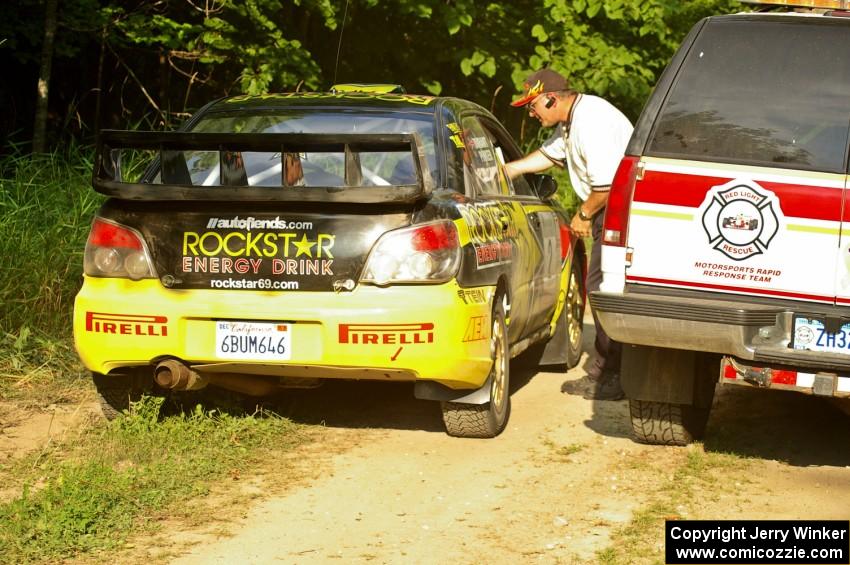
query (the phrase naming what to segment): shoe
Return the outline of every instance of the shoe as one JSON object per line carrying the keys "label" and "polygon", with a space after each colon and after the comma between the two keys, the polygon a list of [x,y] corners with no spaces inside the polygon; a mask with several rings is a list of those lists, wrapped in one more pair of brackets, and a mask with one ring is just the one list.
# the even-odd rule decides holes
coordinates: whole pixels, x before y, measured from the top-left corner
{"label": "shoe", "polygon": [[588,375],[586,375],[579,379],[564,382],[561,387],[561,392],[572,395],[583,396],[596,387],[599,380]]}
{"label": "shoe", "polygon": [[625,395],[620,383],[620,379],[618,374],[611,374],[598,381],[594,381],[594,386],[588,388],[584,391],[583,398],[588,400],[613,401],[624,399]]}

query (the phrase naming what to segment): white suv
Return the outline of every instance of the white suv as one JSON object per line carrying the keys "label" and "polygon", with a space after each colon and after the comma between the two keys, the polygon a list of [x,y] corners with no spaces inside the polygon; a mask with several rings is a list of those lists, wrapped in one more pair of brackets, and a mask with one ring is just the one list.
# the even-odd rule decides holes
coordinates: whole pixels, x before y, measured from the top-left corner
{"label": "white suv", "polygon": [[822,10],[780,13],[753,13],[705,18],[695,26],[667,68],[642,113],[613,184],[605,219],[602,287],[590,300],[609,336],[624,343],[622,384],[630,403],[633,428],[639,442],[683,445],[703,434],[717,381],[847,399],[850,395],[850,191],[847,183],[850,145],[850,11]]}

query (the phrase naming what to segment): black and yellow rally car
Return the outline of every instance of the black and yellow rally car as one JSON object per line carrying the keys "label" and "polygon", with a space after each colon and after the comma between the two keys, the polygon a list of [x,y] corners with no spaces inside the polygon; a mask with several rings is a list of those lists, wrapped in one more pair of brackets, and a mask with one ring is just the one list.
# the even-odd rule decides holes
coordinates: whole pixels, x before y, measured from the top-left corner
{"label": "black and yellow rally car", "polygon": [[506,178],[502,164],[521,155],[515,143],[491,114],[471,102],[453,98],[359,91],[341,88],[330,92],[228,97],[205,106],[178,133],[103,131],[99,139],[93,186],[109,197],[94,220],[84,255],[84,283],[75,301],[74,332],[79,356],[92,373],[107,416],[115,414],[144,391],[193,390],[210,385],[257,396],[328,379],[364,379],[413,382],[415,397],[440,401],[449,435],[492,438],[504,428],[509,414],[509,359],[534,344],[542,342],[543,362],[575,365],[580,357],[585,253],[553,195],[556,187],[550,177]]}

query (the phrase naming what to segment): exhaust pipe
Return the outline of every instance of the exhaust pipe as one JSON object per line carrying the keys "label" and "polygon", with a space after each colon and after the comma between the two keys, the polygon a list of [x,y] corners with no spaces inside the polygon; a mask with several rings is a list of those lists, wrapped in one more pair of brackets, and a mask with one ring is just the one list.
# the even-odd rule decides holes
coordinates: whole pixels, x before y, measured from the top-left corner
{"label": "exhaust pipe", "polygon": [[169,359],[159,362],[154,371],[154,381],[161,387],[165,389],[185,391],[190,390],[198,390],[206,387],[209,383],[209,378],[196,372],[180,361],[173,359]]}
{"label": "exhaust pipe", "polygon": [[211,384],[221,388],[256,397],[268,396],[279,389],[278,382],[272,379],[255,376],[222,373],[202,374],[193,370],[185,364],[175,359],[166,359],[157,364],[154,371],[154,380],[161,388],[178,391],[184,391],[199,390]]}

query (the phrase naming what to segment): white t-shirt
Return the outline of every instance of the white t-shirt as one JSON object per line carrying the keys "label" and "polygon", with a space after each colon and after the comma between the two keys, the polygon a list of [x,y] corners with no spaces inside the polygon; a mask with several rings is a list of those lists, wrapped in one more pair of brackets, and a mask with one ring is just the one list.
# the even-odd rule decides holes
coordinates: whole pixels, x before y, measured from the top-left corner
{"label": "white t-shirt", "polygon": [[606,100],[596,96],[579,94],[573,106],[569,125],[562,123],[558,125],[553,135],[544,142],[540,149],[543,154],[557,164],[566,164],[574,190],[584,202],[593,190],[607,190],[613,179],[633,131],[633,127],[626,116]]}

